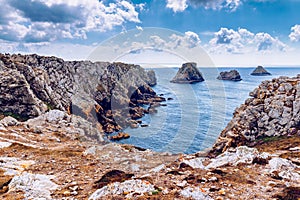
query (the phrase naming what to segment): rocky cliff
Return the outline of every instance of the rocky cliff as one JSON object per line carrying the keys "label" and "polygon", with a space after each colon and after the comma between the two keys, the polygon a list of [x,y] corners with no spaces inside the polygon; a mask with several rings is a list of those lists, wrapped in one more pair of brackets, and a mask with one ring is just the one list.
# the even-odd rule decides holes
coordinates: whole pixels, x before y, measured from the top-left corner
{"label": "rocky cliff", "polygon": [[[218,199],[300,199],[300,139],[299,135],[300,89],[300,76],[293,78],[283,77],[264,82],[250,94],[250,98],[235,112],[234,116],[210,152],[199,152],[194,155],[175,155],[155,152],[137,147],[104,142],[99,132],[99,128],[90,122],[93,115],[113,125],[116,117],[115,110],[122,114],[124,102],[129,102],[129,118],[137,118],[142,109],[137,105],[163,100],[156,96],[149,86],[155,83],[153,76],[141,68],[118,63],[67,62],[61,60],[59,69],[64,69],[67,64],[72,74],[65,70],[65,77],[60,70],[50,73],[43,67],[49,62],[55,67],[59,59],[39,56],[2,55],[1,72],[1,108],[15,117],[31,117],[26,121],[19,121],[9,116],[1,116],[0,127],[0,199],[150,199],[201,199],[205,200]],[[144,85],[133,86],[124,80],[132,77]],[[131,73],[131,68],[141,73],[137,76]],[[37,60],[46,60],[43,65],[35,64]],[[86,119],[68,112],[83,114]],[[30,60],[30,65],[17,60]],[[130,96],[118,93],[126,90]],[[129,89],[117,88],[130,85]],[[52,76],[61,78],[53,80]],[[52,80],[62,81],[58,83]],[[119,97],[115,96],[114,90]]]}
{"label": "rocky cliff", "polygon": [[49,110],[56,109],[79,115],[94,122],[99,121],[99,130],[106,132],[110,132],[117,131],[132,123],[131,117],[135,119],[141,117],[149,111],[139,105],[155,102],[163,101],[163,98],[157,96],[150,86],[156,85],[156,80],[154,71],[147,71],[137,65],[132,65],[121,63],[117,63],[99,62],[93,63],[89,61],[65,61],[59,58],[34,55],[19,55],[0,54],[0,113],[4,115],[12,115],[19,119],[26,119],[36,117]]}
{"label": "rocky cliff", "polygon": [[294,135],[300,135],[300,76],[299,76],[293,78],[283,77],[276,78],[270,81],[263,81],[254,91],[249,94],[251,96],[240,107],[235,110],[233,118],[222,132],[213,148],[212,152],[217,153],[223,152],[231,147],[236,147],[242,145],[254,145],[263,140],[273,137],[280,137]]}

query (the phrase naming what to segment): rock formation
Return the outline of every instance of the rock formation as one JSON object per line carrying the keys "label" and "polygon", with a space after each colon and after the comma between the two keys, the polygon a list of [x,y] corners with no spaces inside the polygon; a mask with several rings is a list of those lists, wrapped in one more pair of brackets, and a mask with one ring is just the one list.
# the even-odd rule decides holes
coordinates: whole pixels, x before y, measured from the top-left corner
{"label": "rock formation", "polygon": [[196,65],[198,64],[191,62],[189,63],[184,63],[175,76],[171,81],[173,83],[193,83],[200,82],[204,81],[204,79],[201,74]]}
{"label": "rock formation", "polygon": [[253,148],[242,146],[232,148],[213,158],[206,157],[204,152],[193,155],[171,155],[167,153],[159,153],[128,145],[109,143],[96,144],[82,133],[84,128],[79,127],[87,123],[81,117],[70,115],[60,110],[53,110],[36,118],[31,119],[26,122],[19,122],[11,117],[7,117],[0,121],[0,199],[89,199],[93,200],[104,199],[176,199],[180,200],[189,199],[201,199],[205,200],[218,199],[296,199],[300,198],[300,182],[299,151],[300,137],[296,135],[278,140],[270,140]]}
{"label": "rock formation", "polygon": [[220,72],[220,75],[216,78],[219,80],[225,80],[236,81],[240,81],[242,80],[240,75],[238,71],[236,70],[229,70],[231,71]]}
{"label": "rock formation", "polygon": [[214,146],[212,152],[217,153],[223,152],[229,148],[244,145],[254,145],[262,139],[270,137],[294,135],[295,134],[300,134],[300,75],[294,78],[282,77],[276,78],[270,81],[265,81],[261,83],[259,87],[249,94],[251,98],[246,99],[245,103],[235,110],[233,118],[222,132]]}
{"label": "rock formation", "polygon": [[262,76],[271,75],[271,73],[270,73],[265,69],[261,66],[258,66],[251,74],[251,75],[256,76]]}
{"label": "rock formation", "polygon": [[53,109],[58,109],[79,115],[94,122],[100,121],[99,130],[106,132],[112,132],[117,131],[129,125],[128,117],[139,118],[141,117],[148,111],[139,105],[164,101],[165,99],[156,95],[150,86],[156,85],[156,79],[154,71],[146,71],[138,65],[132,65],[121,63],[115,63],[99,62],[93,63],[89,61],[65,61],[59,58],[34,55],[19,55],[0,54],[0,81],[1,85],[0,92],[0,113],[6,116],[12,115],[16,118],[24,120],[38,116],[47,111]]}
{"label": "rock formation", "polygon": [[[0,120],[0,199],[88,199],[92,200],[101,199],[198,199],[208,200],[215,199],[300,199],[300,169],[299,165],[300,141],[299,133],[300,109],[300,76],[293,78],[283,77],[264,82],[250,94],[252,98],[248,99],[236,112],[233,119],[222,133],[220,138],[210,152],[199,152],[194,155],[160,153],[132,146],[105,142],[103,138],[99,137],[99,130],[94,124],[79,116],[69,114],[65,111],[55,109],[23,122],[8,116]],[[133,107],[133,113],[141,112],[140,107]],[[113,115],[112,111],[107,111],[107,117]],[[141,120],[132,120],[136,123],[142,124]],[[95,140],[103,142],[95,144]],[[135,99],[144,101],[149,99]],[[141,94],[137,92],[134,96]]]}

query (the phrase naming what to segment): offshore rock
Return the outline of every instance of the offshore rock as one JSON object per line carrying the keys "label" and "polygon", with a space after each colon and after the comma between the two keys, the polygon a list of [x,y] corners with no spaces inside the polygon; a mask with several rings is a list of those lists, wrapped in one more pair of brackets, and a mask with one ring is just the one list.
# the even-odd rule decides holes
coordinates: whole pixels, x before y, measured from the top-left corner
{"label": "offshore rock", "polygon": [[173,83],[193,83],[200,82],[204,81],[204,79],[202,75],[198,69],[196,65],[198,64],[191,62],[189,63],[184,63],[175,76],[171,81]]}
{"label": "offshore rock", "polygon": [[251,75],[256,76],[264,76],[271,75],[271,73],[270,73],[261,66],[258,66],[251,74]]}
{"label": "offshore rock", "polygon": [[240,75],[238,71],[236,70],[229,70],[231,71],[220,72],[220,75],[216,78],[219,80],[225,80],[236,81],[240,81],[242,80]]}

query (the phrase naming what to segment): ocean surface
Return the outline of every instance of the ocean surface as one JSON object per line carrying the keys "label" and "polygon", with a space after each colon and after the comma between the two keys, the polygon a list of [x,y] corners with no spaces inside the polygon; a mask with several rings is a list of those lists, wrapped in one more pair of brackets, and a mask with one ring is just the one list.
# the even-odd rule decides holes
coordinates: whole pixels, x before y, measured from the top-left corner
{"label": "ocean surface", "polygon": [[[124,130],[132,136],[128,139],[119,142],[133,145],[161,152],[180,153],[182,152],[190,154],[211,147],[221,132],[232,118],[234,110],[242,104],[249,97],[248,93],[258,86],[262,81],[281,76],[295,76],[300,73],[300,68],[266,68],[273,75],[269,76],[251,76],[250,74],[255,68],[199,68],[206,81],[194,84],[180,84],[170,83],[170,81],[178,71],[178,68],[158,68],[154,69],[159,83],[153,88],[157,93],[162,95],[166,98],[174,99],[166,101],[167,106],[157,107],[158,113],[146,115],[142,118],[144,124],[150,125],[147,127],[142,127],[135,129],[128,128]],[[231,69],[238,70],[243,80],[239,82],[225,81],[215,79],[221,71],[227,71]]]}

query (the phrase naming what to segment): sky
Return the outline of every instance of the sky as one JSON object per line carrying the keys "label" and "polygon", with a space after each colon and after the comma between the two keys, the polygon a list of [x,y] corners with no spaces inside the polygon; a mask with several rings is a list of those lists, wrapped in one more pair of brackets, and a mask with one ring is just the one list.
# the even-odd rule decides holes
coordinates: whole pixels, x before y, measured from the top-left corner
{"label": "sky", "polygon": [[[96,52],[107,56],[98,58],[107,61],[124,61],[134,63],[150,62],[154,60],[159,63],[172,64],[187,61],[193,61],[189,54],[202,55],[204,50],[216,66],[255,66],[259,65],[274,66],[300,66],[300,0],[143,0],[105,0],[101,1],[95,0],[0,0],[0,53],[13,53],[51,55],[57,56],[67,60],[82,60],[89,59]],[[114,56],[109,56],[107,52],[114,53]]]}

